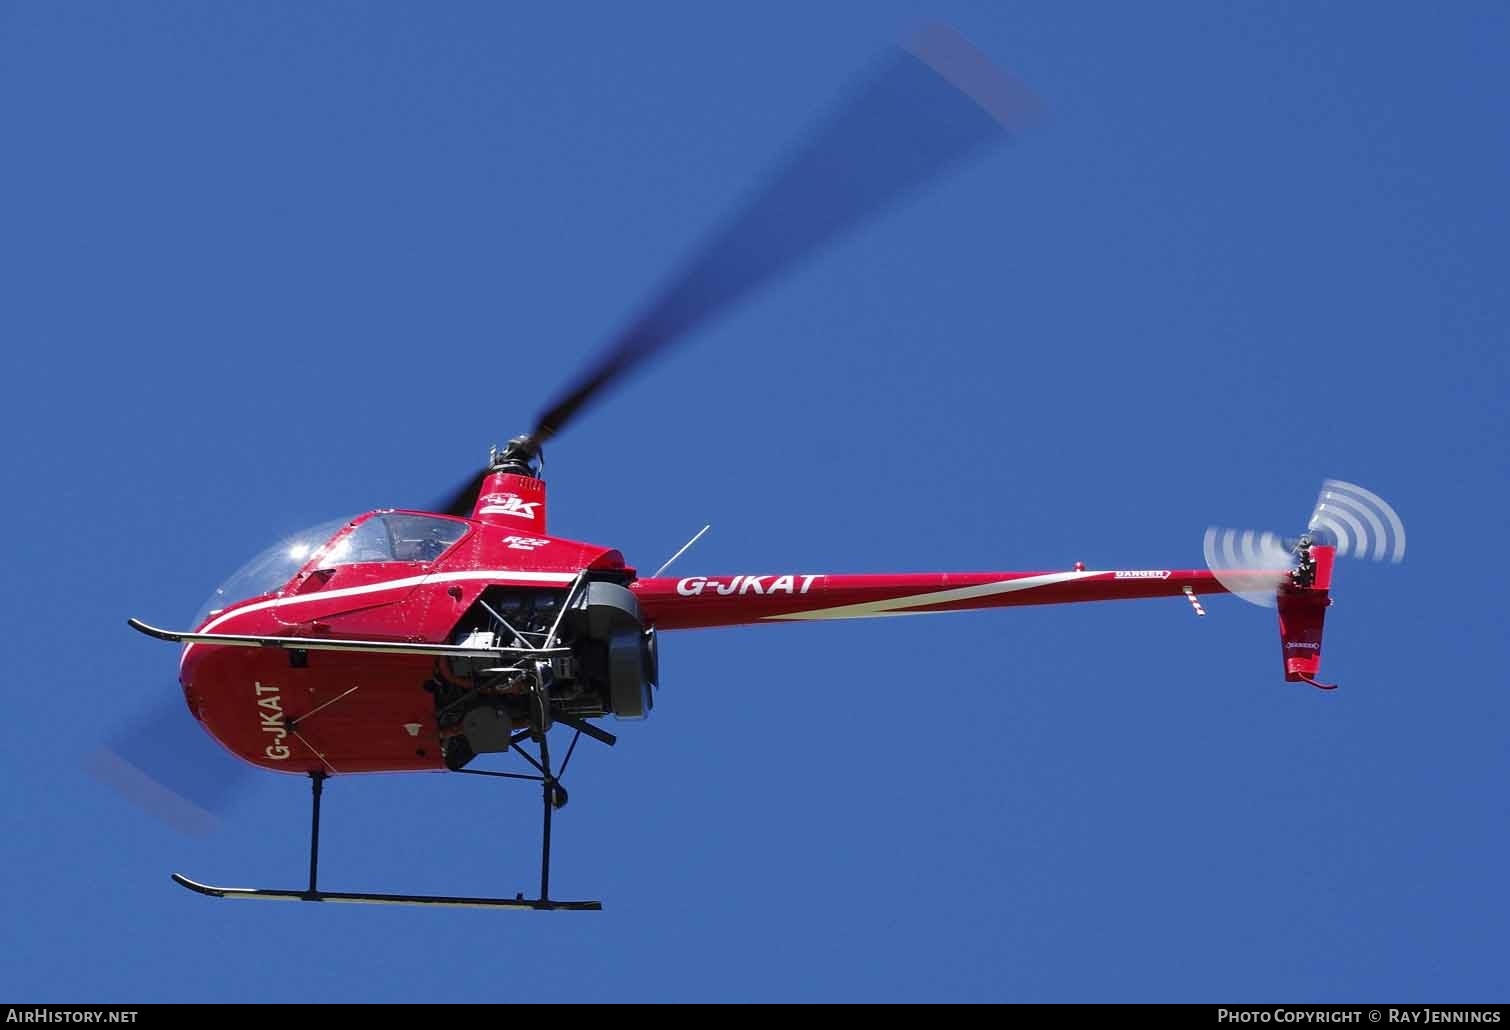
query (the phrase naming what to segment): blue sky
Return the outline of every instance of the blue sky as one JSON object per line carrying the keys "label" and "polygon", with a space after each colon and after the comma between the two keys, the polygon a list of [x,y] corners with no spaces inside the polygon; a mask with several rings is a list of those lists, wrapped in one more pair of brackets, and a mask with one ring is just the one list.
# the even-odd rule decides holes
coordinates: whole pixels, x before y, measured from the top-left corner
{"label": "blue sky", "polygon": [[[0,958],[0,994],[33,1001],[1503,1001],[1510,907],[1504,884],[1507,693],[1501,562],[1506,484],[1505,348],[1510,14],[1502,4],[1411,5],[862,3],[728,5],[261,4],[0,2],[0,392],[10,572],[0,611],[11,642],[0,898],[14,943]],[[948,175],[745,302],[585,415],[547,454],[554,531],[615,546],[648,574],[705,522],[714,527],[676,566],[687,574],[1198,567],[1208,524],[1298,530],[1327,476],[1364,484],[1392,502],[1410,533],[1405,563],[1340,568],[1323,667],[1335,694],[1282,682],[1273,611],[1214,597],[1200,621],[1181,600],[668,634],[655,714],[575,758],[556,832],[555,894],[603,899],[598,915],[218,903],[179,890],[169,871],[227,884],[300,885],[306,867],[307,787],[294,777],[255,777],[228,824],[208,840],[178,836],[107,793],[79,769],[80,756],[175,684],[176,652],[128,630],[127,616],[181,626],[231,569],[286,531],[375,507],[430,504],[529,419],[890,42],[927,19],[948,21],[1043,98],[1051,124]],[[538,816],[534,792],[475,777],[340,778],[327,787],[321,883],[332,889],[512,894],[533,885]]]}

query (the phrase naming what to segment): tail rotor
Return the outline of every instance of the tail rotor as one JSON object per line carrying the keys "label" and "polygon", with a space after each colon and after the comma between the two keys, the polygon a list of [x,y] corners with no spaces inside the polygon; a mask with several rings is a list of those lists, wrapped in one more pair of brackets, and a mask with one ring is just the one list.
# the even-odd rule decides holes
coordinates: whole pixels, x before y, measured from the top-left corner
{"label": "tail rotor", "polygon": [[1235,596],[1261,607],[1275,607],[1277,588],[1292,580],[1292,574],[1313,545],[1333,547],[1336,556],[1397,563],[1404,559],[1406,538],[1403,522],[1397,512],[1378,495],[1360,485],[1330,478],[1323,482],[1304,534],[1292,538],[1273,531],[1208,527],[1204,537],[1205,562],[1219,582]]}
{"label": "tail rotor", "polygon": [[1204,554],[1207,565],[1219,582],[1233,595],[1258,606],[1271,607],[1275,606],[1275,592],[1288,575],[1293,565],[1293,550],[1275,532],[1210,527],[1205,533]]}
{"label": "tail rotor", "polygon": [[1324,482],[1307,528],[1315,542],[1335,545],[1337,555],[1397,563],[1404,559],[1406,540],[1403,522],[1393,508],[1376,494],[1360,486],[1338,480],[1329,479]]}
{"label": "tail rotor", "polygon": [[1214,577],[1234,596],[1263,607],[1276,608],[1285,680],[1302,681],[1327,691],[1335,687],[1318,681],[1326,611],[1331,605],[1330,589],[1334,559],[1344,557],[1399,563],[1406,552],[1404,523],[1389,504],[1367,488],[1330,478],[1324,481],[1304,534],[1290,541],[1271,531],[1208,528],[1205,537],[1205,560]]}

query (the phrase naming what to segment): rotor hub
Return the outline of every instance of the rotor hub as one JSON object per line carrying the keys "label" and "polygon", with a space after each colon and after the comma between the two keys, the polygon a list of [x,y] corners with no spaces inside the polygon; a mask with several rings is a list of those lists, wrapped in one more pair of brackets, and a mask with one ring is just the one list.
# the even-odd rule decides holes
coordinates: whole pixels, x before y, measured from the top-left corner
{"label": "rotor hub", "polygon": [[539,479],[543,472],[544,462],[542,449],[532,436],[525,435],[512,438],[505,447],[500,449],[495,445],[490,451],[489,468],[491,472],[504,472]]}

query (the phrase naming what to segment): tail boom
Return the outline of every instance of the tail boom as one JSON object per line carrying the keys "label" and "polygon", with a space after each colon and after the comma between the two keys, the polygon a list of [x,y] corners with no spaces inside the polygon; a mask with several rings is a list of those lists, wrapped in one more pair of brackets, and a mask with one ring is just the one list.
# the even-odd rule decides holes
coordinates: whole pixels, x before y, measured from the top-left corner
{"label": "tail boom", "polygon": [[1078,568],[1070,571],[849,575],[797,574],[669,577],[639,580],[632,586],[648,622],[661,631],[764,623],[873,618],[1018,606],[1223,594],[1229,591],[1209,570],[1121,570],[1089,571]]}

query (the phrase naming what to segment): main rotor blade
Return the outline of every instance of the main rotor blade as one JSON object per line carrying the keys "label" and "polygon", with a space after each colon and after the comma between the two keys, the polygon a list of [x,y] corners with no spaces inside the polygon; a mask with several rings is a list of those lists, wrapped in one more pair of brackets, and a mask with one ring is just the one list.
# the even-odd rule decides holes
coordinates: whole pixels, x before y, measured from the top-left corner
{"label": "main rotor blade", "polygon": [[252,767],[236,758],[212,741],[188,711],[181,692],[175,689],[127,727],[121,728],[85,760],[85,771],[148,814],[185,833],[202,837],[217,828],[220,820],[251,785]]}
{"label": "main rotor blade", "polygon": [[434,512],[448,514],[461,517],[470,517],[473,513],[478,493],[484,480],[491,471],[487,468],[482,468],[471,476],[468,480],[458,486],[443,499],[425,510]]}
{"label": "main rotor blade", "polygon": [[1030,128],[1042,111],[1035,97],[950,28],[931,25],[906,48],[896,48],[831,119],[726,224],[712,234],[641,315],[613,340],[601,357],[541,414],[531,439],[538,445],[557,433],[591,401],[638,366],[788,268],[970,154],[999,139]]}

